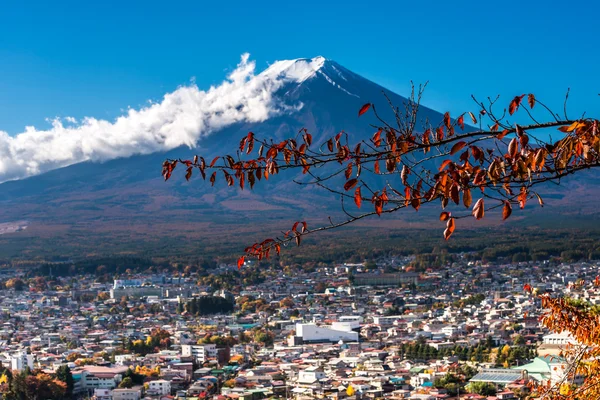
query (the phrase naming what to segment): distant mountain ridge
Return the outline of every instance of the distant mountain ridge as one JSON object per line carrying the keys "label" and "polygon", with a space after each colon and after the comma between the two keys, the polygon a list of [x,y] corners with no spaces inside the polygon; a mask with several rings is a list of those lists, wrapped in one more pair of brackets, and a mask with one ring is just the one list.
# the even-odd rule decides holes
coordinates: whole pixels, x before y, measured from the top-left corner
{"label": "distant mountain ridge", "polygon": [[[253,191],[228,188],[220,184],[213,188],[196,176],[189,182],[185,181],[182,171],[176,170],[173,178],[165,183],[161,176],[161,164],[167,158],[189,158],[196,153],[208,158],[234,152],[241,137],[250,131],[262,137],[280,140],[294,136],[303,126],[312,132],[315,144],[342,130],[348,133],[352,142],[370,138],[374,130],[371,125],[377,122],[370,113],[358,118],[357,111],[365,102],[374,102],[382,116],[391,120],[393,116],[382,93],[386,93],[392,103],[401,106],[408,100],[352,72],[331,60],[316,58],[278,61],[261,73],[261,82],[278,82],[273,95],[286,111],[260,122],[238,122],[199,140],[197,150],[182,146],[168,151],[115,159],[101,163],[83,162],[22,180],[0,184],[0,222],[28,220],[28,227],[25,231],[1,236],[31,240],[41,246],[35,239],[80,241],[82,252],[93,252],[93,243],[85,243],[85,238],[100,232],[122,243],[150,240],[160,242],[160,235],[185,235],[185,231],[194,231],[202,244],[201,230],[208,234],[227,226],[229,230],[247,231],[249,222],[275,228],[276,232],[297,219],[319,218],[323,220],[340,208],[338,199],[312,186],[299,186],[285,179],[275,177]],[[423,106],[417,119],[437,124],[443,117],[441,113]],[[572,191],[588,201],[596,196],[575,182]],[[561,204],[565,192],[551,188],[551,195]],[[405,214],[416,221],[419,215]],[[594,213],[594,209],[583,207],[587,212]]]}

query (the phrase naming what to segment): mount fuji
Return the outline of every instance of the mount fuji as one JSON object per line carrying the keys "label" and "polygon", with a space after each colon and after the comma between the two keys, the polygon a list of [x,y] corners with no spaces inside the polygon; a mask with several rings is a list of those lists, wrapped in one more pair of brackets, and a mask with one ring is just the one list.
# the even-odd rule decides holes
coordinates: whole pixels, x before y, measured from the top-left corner
{"label": "mount fuji", "polygon": [[[222,86],[202,92],[195,88],[184,87],[166,96],[162,102],[129,114],[113,122],[90,120],[70,130],[59,124],[50,134],[57,141],[80,134],[70,158],[51,159],[52,147],[38,149],[49,162],[26,166],[0,180],[14,179],[0,185],[0,223],[18,226],[18,232],[0,235],[0,247],[10,248],[3,256],[14,256],[29,252],[44,255],[56,255],[63,251],[71,256],[136,251],[149,248],[156,254],[175,248],[177,243],[192,241],[198,251],[231,246],[240,239],[231,239],[222,232],[244,235],[283,230],[294,220],[322,218],[323,222],[340,207],[337,199],[314,187],[297,185],[285,179],[272,179],[260,189],[253,191],[211,185],[195,176],[187,183],[178,170],[167,183],[161,176],[161,164],[167,158],[189,158],[197,153],[211,160],[214,156],[235,152],[241,137],[251,130],[258,136],[280,140],[294,136],[300,128],[307,128],[316,144],[342,130],[348,133],[352,142],[372,137],[375,118],[370,114],[357,118],[357,110],[367,102],[376,104],[382,117],[393,120],[384,92],[393,104],[402,107],[408,100],[356,74],[331,60],[316,58],[278,61],[256,76],[244,64],[233,72]],[[440,112],[421,106],[418,119],[436,124],[444,118]],[[22,178],[19,171],[30,171]]]}

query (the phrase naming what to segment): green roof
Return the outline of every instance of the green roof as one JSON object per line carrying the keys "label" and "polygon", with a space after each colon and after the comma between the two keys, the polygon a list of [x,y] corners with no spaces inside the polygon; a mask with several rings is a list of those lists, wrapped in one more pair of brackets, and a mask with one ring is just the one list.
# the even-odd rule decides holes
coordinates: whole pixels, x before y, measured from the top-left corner
{"label": "green roof", "polygon": [[552,368],[549,364],[558,364],[564,362],[564,358],[549,356],[545,356],[543,357],[537,357],[530,363],[519,366],[512,367],[511,369],[518,370],[527,370],[528,373],[533,374],[535,373],[546,374],[551,372]]}

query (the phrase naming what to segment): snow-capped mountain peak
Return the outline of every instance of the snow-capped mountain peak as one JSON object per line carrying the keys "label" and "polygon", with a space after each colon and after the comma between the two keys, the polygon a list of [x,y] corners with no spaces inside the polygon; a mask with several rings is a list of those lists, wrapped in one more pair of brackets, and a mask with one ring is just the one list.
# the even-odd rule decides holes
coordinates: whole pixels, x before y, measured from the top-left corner
{"label": "snow-capped mountain peak", "polygon": [[284,81],[301,83],[314,76],[325,64],[328,60],[321,56],[310,59],[298,59],[277,61],[271,65],[264,71],[260,75],[271,78],[275,80],[284,80]]}
{"label": "snow-capped mountain peak", "polygon": [[302,58],[298,59],[277,61],[259,75],[270,80],[287,83],[297,84],[299,85],[308,80],[317,77],[324,79],[330,84],[351,96],[359,97],[342,86],[343,83],[348,81],[348,75],[351,73],[333,61],[322,56],[318,56],[313,58]]}

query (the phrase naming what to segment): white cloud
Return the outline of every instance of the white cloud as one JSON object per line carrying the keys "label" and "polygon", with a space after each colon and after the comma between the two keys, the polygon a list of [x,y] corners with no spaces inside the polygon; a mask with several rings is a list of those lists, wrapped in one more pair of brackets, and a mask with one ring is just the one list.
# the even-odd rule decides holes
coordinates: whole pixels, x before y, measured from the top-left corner
{"label": "white cloud", "polygon": [[25,131],[10,137],[6,132],[0,131],[0,182],[19,179],[87,160],[102,161],[139,154],[145,154],[172,149],[184,145],[194,147],[200,138],[236,122],[259,122],[290,109],[275,98],[274,93],[290,78],[270,73],[255,75],[255,63],[249,60],[249,55],[244,53],[236,69],[232,71],[224,82],[206,91],[200,90],[193,82],[165,95],[160,103],[154,103],[138,110],[129,109],[113,122],[87,117],[78,122],[72,117],[64,118],[65,125],[61,119],[53,119],[49,130],[41,130],[28,126]]}

